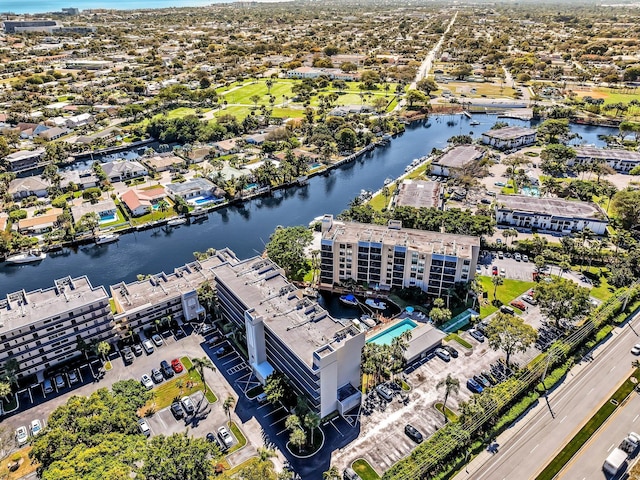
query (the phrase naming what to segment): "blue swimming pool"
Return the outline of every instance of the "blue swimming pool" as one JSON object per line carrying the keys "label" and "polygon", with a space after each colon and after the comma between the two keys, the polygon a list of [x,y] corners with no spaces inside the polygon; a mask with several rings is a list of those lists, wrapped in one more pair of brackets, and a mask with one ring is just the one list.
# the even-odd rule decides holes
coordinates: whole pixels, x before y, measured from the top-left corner
{"label": "blue swimming pool", "polygon": [[416,323],[409,319],[405,319],[400,322],[377,334],[371,338],[367,340],[367,343],[375,343],[379,345],[390,345],[393,339],[399,336],[403,333],[407,331],[411,330],[417,327]]}
{"label": "blue swimming pool", "polygon": [[258,184],[256,183],[251,183],[246,186],[245,186],[243,190],[249,190],[254,189],[258,187]]}
{"label": "blue swimming pool", "polygon": [[208,195],[206,196],[200,196],[189,199],[188,202],[192,204],[193,205],[203,205],[205,204],[217,202],[221,200],[220,198],[214,196]]}
{"label": "blue swimming pool", "polygon": [[521,192],[523,195],[535,197],[539,197],[540,195],[538,187],[521,187]]}
{"label": "blue swimming pool", "polygon": [[102,223],[107,223],[112,222],[117,220],[117,216],[115,213],[110,215],[105,216],[101,216],[100,219],[99,223],[104,224]]}

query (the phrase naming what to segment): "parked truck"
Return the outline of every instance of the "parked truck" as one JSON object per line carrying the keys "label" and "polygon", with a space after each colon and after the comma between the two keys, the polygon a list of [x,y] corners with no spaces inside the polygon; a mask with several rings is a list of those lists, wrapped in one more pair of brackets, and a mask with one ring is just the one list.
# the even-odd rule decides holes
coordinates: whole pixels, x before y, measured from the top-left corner
{"label": "parked truck", "polygon": [[606,459],[603,465],[603,470],[606,474],[615,475],[622,469],[627,459],[627,453],[623,450],[619,448],[615,448],[609,455]]}

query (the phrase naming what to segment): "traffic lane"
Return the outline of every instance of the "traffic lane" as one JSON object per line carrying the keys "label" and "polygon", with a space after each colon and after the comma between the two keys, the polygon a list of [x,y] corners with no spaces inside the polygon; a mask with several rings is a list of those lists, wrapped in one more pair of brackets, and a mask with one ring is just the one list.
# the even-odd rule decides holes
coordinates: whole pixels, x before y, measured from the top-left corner
{"label": "traffic lane", "polygon": [[577,479],[590,480],[606,480],[602,467],[604,461],[612,450],[620,445],[623,439],[631,432],[640,432],[640,394],[634,391],[628,401],[616,410],[613,416],[608,419],[605,425],[592,436],[586,444],[571,461],[568,467],[558,476],[567,480]]}
{"label": "traffic lane", "polygon": [[[572,379],[574,372],[568,375],[569,383],[550,393],[548,399],[550,408],[540,408],[516,431],[517,437],[509,439],[508,445],[503,445],[498,454],[489,458],[480,467],[469,467],[470,474],[462,473],[455,478],[490,479],[494,478],[507,479],[534,478],[599,407],[631,372],[629,349],[638,341],[638,337],[631,328],[625,326],[616,329],[612,339],[594,354],[594,360],[588,363],[576,374],[578,378]],[[637,331],[640,326],[636,315],[633,323]],[[538,402],[546,402],[542,397]],[[507,435],[514,434],[508,430]]]}

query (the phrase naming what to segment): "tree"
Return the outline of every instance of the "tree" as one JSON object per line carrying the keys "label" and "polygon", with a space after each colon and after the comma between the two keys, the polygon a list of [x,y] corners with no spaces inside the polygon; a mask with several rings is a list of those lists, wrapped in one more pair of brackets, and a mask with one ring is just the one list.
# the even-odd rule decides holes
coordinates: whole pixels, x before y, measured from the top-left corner
{"label": "tree", "polygon": [[508,366],[510,357],[513,353],[526,351],[537,339],[537,332],[533,327],[525,323],[521,317],[498,312],[490,321],[485,330],[489,345],[492,349],[497,350],[502,349],[506,355],[506,362]]}
{"label": "tree", "polygon": [[266,247],[267,256],[285,270],[287,277],[298,279],[303,277],[308,268],[305,255],[305,249],[311,244],[313,236],[311,231],[307,228],[303,226],[294,226],[296,227],[277,228],[270,238],[270,240]]}
{"label": "tree", "polygon": [[231,413],[231,409],[234,407],[235,403],[235,398],[231,395],[229,395],[225,400],[223,404],[223,409],[228,418],[229,422],[231,421],[230,417]]}
{"label": "tree", "polygon": [[265,382],[264,391],[266,395],[269,402],[275,404],[281,402],[285,395],[285,391],[287,387],[285,378],[281,373],[275,372],[267,377]]}
{"label": "tree", "polygon": [[260,96],[256,94],[253,94],[249,99],[253,104],[254,102],[254,109],[257,108],[257,104],[260,99]]}
{"label": "tree", "polygon": [[307,436],[305,431],[301,428],[296,428],[291,431],[289,440],[291,444],[295,446],[299,450],[301,450],[303,446],[307,443]]}
{"label": "tree", "polygon": [[8,397],[12,392],[11,384],[9,382],[1,381],[0,382],[0,397],[4,398],[6,402],[7,400],[8,402]]}
{"label": "tree", "polygon": [[458,394],[460,386],[460,382],[458,378],[453,377],[448,373],[446,378],[439,381],[436,386],[436,389],[439,390],[444,387],[445,389],[445,393],[443,403],[443,411],[445,422],[447,422],[446,405],[448,398],[451,393]]}
{"label": "tree", "polygon": [[102,341],[97,344],[97,353],[101,356],[102,356],[104,362],[106,362],[106,355],[110,352],[111,348],[110,344],[106,341]]}
{"label": "tree", "polygon": [[412,89],[407,91],[406,95],[407,105],[411,108],[416,104],[429,104],[429,97],[422,92]]}
{"label": "tree", "polygon": [[438,86],[434,79],[428,78],[424,78],[415,83],[418,90],[425,92],[426,95],[429,96],[431,92],[438,90]]}
{"label": "tree", "polygon": [[202,438],[190,437],[186,432],[181,434],[175,434],[167,437],[163,435],[153,437],[144,450],[143,458],[144,464],[140,470],[147,480],[207,480],[213,476],[213,467],[209,457],[213,454],[216,458],[220,456],[213,442],[209,442]]}
{"label": "tree", "polygon": [[494,285],[494,290],[493,294],[495,303],[497,300],[497,287],[503,284],[504,282],[502,277],[498,275],[493,275],[491,280],[493,285]]}
{"label": "tree", "polygon": [[555,144],[560,140],[566,137],[570,131],[568,123],[568,119],[549,119],[542,122],[538,128],[538,135],[546,139],[548,143]]}
{"label": "tree", "polygon": [[18,385],[17,374],[20,369],[20,365],[17,359],[11,358],[4,363],[3,367],[4,373],[3,377],[9,384]]}
{"label": "tree", "polygon": [[429,315],[432,320],[436,325],[440,325],[450,320],[452,315],[450,310],[447,308],[445,308],[445,302],[440,298],[434,299],[433,307],[430,312]]}
{"label": "tree", "polygon": [[204,387],[204,391],[206,395],[207,389],[207,385],[205,379],[205,369],[211,370],[212,372],[216,372],[216,368],[208,357],[201,357],[192,359],[192,366],[190,370],[195,369],[199,374],[202,380]]}
{"label": "tree", "polygon": [[546,146],[540,155],[541,161],[540,167],[544,173],[556,177],[564,175],[568,168],[568,162],[576,157],[576,153],[574,149],[561,144],[551,144]]}
{"label": "tree", "polygon": [[541,312],[555,323],[559,327],[564,322],[573,322],[578,320],[589,312],[591,304],[589,302],[589,289],[578,286],[575,282],[562,278],[558,278],[549,283],[541,282],[536,289],[536,299],[540,307]]}
{"label": "tree", "polygon": [[323,472],[323,480],[341,480],[342,476],[340,472],[336,466],[331,466],[329,470]]}
{"label": "tree", "polygon": [[640,224],[640,191],[627,189],[620,191],[613,196],[611,206],[622,222],[623,227],[628,230],[636,229]]}
{"label": "tree", "polygon": [[97,213],[91,212],[83,215],[77,223],[76,226],[76,230],[80,232],[87,231],[94,233],[98,227],[100,222],[100,218]]}
{"label": "tree", "polygon": [[314,434],[315,430],[319,427],[321,419],[319,415],[313,412],[310,412],[305,415],[304,420],[304,426],[309,430],[311,443],[313,446],[314,440]]}
{"label": "tree", "polygon": [[[11,452],[15,446],[15,439],[13,430],[9,427],[5,425],[6,426],[0,426],[0,460],[4,459]],[[0,475],[4,472],[0,471]]]}

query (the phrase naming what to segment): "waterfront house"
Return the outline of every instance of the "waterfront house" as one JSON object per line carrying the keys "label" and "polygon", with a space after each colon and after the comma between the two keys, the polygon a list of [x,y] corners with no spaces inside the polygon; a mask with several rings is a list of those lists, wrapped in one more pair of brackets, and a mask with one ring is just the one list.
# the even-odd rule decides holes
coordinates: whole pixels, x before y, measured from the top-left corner
{"label": "waterfront house", "polygon": [[152,170],[157,172],[161,172],[169,170],[173,171],[185,164],[185,160],[171,153],[162,153],[164,154],[159,154],[148,157],[142,157],[140,160],[143,164],[147,166],[150,171]]}
{"label": "waterfront house", "polygon": [[59,172],[61,179],[60,186],[65,189],[70,187],[72,185],[76,185],[79,189],[84,190],[84,189],[98,186],[99,182],[98,178],[90,168],[85,170],[71,170]]}
{"label": "waterfront house", "polygon": [[463,170],[471,164],[478,161],[484,157],[484,152],[478,148],[472,145],[456,146],[446,151],[439,157],[431,162],[431,173],[435,175],[449,177],[453,170]]}
{"label": "waterfront house", "polygon": [[459,282],[467,282],[473,279],[480,249],[480,241],[478,237],[402,228],[401,222],[391,220],[388,226],[334,221],[333,215],[325,215],[322,220],[322,232],[320,258],[320,288],[330,289],[335,285],[351,279],[361,284],[378,285],[380,289],[401,288],[417,286],[431,295],[440,296]]}
{"label": "waterfront house", "polygon": [[117,208],[114,201],[110,198],[106,198],[96,203],[84,202],[79,203],[71,207],[71,212],[75,222],[77,222],[86,214],[94,213],[98,215],[101,221],[113,221],[115,218]]}
{"label": "waterfront house", "polygon": [[7,166],[7,170],[13,172],[19,172],[36,168],[38,164],[45,152],[45,148],[40,148],[33,150],[22,150],[9,154],[3,159]]}
{"label": "waterfront house", "polygon": [[608,220],[607,216],[600,206],[589,202],[572,201],[558,198],[540,198],[521,195],[496,195],[496,224],[548,232],[557,232],[567,235],[589,228],[597,235],[603,235],[606,231]]}
{"label": "waterfront house", "polygon": [[224,197],[224,192],[211,182],[204,178],[194,178],[185,182],[166,185],[166,191],[169,197],[173,199],[177,196],[181,197],[186,200],[196,197],[203,196],[214,196],[220,198]]}
{"label": "waterfront house", "polygon": [[47,197],[47,190],[50,186],[50,183],[40,177],[33,176],[31,177],[17,178],[11,181],[9,187],[8,191],[12,196],[14,200],[18,201],[18,200],[32,196],[41,197]]}
{"label": "waterfront house", "polygon": [[512,126],[487,131],[482,134],[482,140],[483,144],[492,146],[499,150],[508,150],[534,144],[536,140],[537,131],[535,129],[513,126]]}
{"label": "waterfront house", "polygon": [[127,160],[120,160],[102,164],[102,167],[105,173],[111,182],[116,182],[148,175],[148,171],[142,164],[137,161]]}
{"label": "waterfront house", "polygon": [[63,210],[59,208],[52,208],[42,215],[35,216],[19,220],[17,227],[18,232],[25,235],[39,235],[53,230],[58,224],[58,218],[63,212]]}
{"label": "waterfront house", "polygon": [[141,190],[135,189],[131,189],[121,194],[120,198],[122,202],[133,216],[141,216],[150,212],[154,204],[156,204],[166,196],[165,187],[159,186],[156,188]]}

